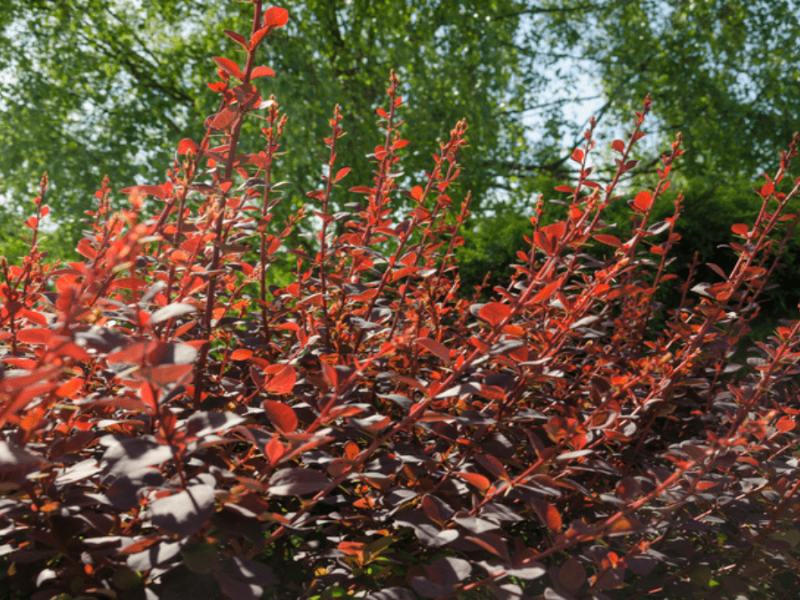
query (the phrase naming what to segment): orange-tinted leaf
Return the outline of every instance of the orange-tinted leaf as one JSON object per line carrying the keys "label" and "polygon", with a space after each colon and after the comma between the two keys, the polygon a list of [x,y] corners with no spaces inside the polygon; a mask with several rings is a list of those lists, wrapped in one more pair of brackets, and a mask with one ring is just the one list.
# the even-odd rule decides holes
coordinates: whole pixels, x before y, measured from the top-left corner
{"label": "orange-tinted leaf", "polygon": [[43,344],[47,342],[53,334],[52,330],[45,328],[26,328],[17,332],[17,340],[24,343],[31,344]]}
{"label": "orange-tinted leaf", "polygon": [[359,302],[364,302],[368,301],[377,295],[378,291],[377,289],[369,289],[357,294],[352,296],[348,296],[348,300]]}
{"label": "orange-tinted leaf", "polygon": [[286,25],[290,16],[286,9],[279,7],[271,7],[265,11],[264,18],[264,27],[274,27],[278,28]]}
{"label": "orange-tinted leaf", "polygon": [[651,192],[645,190],[638,193],[633,202],[633,206],[636,210],[640,212],[644,212],[648,210],[651,205],[653,200],[653,196]]}
{"label": "orange-tinted leaf", "polygon": [[262,406],[271,422],[283,433],[290,433],[296,430],[298,422],[297,417],[293,409],[284,403],[275,401],[263,401]]}
{"label": "orange-tinted leaf", "polygon": [[747,236],[749,231],[748,225],[743,223],[731,225],[731,229],[735,234],[743,236]]}
{"label": "orange-tinted leaf", "polygon": [[761,196],[765,198],[769,197],[773,192],[774,190],[774,184],[772,183],[767,183],[761,188],[760,192]]}
{"label": "orange-tinted leaf", "polygon": [[182,140],[179,144],[178,149],[178,154],[196,154],[199,150],[199,146],[192,140],[187,138]]}
{"label": "orange-tinted leaf", "polygon": [[118,551],[123,554],[129,554],[138,553],[143,551],[154,544],[160,541],[160,537],[154,536],[133,543]]}
{"label": "orange-tinted leaf", "polygon": [[277,464],[286,452],[286,449],[280,441],[273,438],[265,446],[266,455],[269,459],[271,464],[273,465]]}
{"label": "orange-tinted leaf", "polygon": [[561,278],[549,284],[544,288],[538,292],[534,298],[531,301],[532,304],[536,304],[541,302],[551,297],[555,290],[559,287],[561,283]]}
{"label": "orange-tinted leaf", "polygon": [[584,152],[580,149],[575,149],[571,156],[571,159],[576,162],[581,163],[583,159],[584,155]]}
{"label": "orange-tinted leaf", "polygon": [[511,312],[511,307],[505,304],[496,302],[492,302],[484,305],[479,311],[479,316],[493,326],[497,325],[499,323],[504,319],[508,317]]}
{"label": "orange-tinted leaf", "polygon": [[543,519],[546,525],[552,530],[556,532],[560,531],[563,525],[562,518],[556,507],[549,503],[545,502],[542,512]]}
{"label": "orange-tinted leaf", "polygon": [[350,172],[351,168],[347,167],[340,169],[337,173],[334,179],[334,184],[342,179]]}
{"label": "orange-tinted leaf", "polygon": [[572,193],[575,191],[568,185],[563,185],[555,188],[555,191],[568,193]]}
{"label": "orange-tinted leaf", "polygon": [[269,27],[264,27],[260,29],[251,37],[249,45],[251,50],[257,47],[263,39],[271,30]]}
{"label": "orange-tinted leaf", "polygon": [[796,424],[794,420],[787,416],[783,416],[776,424],[778,430],[783,433],[790,431],[795,428]]}
{"label": "orange-tinted leaf", "polygon": [[62,384],[56,391],[56,395],[61,398],[71,398],[81,387],[83,379],[79,377],[73,377]]}
{"label": "orange-tinted leaf", "polygon": [[625,143],[621,140],[614,140],[612,143],[612,148],[618,152],[623,154],[625,147]]}
{"label": "orange-tinted leaf", "polygon": [[255,79],[261,77],[275,77],[275,72],[271,68],[264,66],[259,66],[254,69],[251,73],[251,79]]}
{"label": "orange-tinted leaf", "polygon": [[419,201],[422,199],[424,191],[422,187],[418,186],[416,186],[412,188],[411,193],[412,197],[416,200]]}
{"label": "orange-tinted leaf", "polygon": [[296,380],[296,374],[295,369],[291,366],[288,365],[270,380],[265,387],[266,392],[281,394],[287,394],[291,392],[294,387]]}
{"label": "orange-tinted leaf", "polygon": [[641,527],[641,523],[633,517],[626,516],[619,519],[609,526],[609,532],[613,534],[622,534],[633,531]]}
{"label": "orange-tinted leaf", "polygon": [[230,75],[241,79],[241,72],[237,64],[233,61],[229,59],[222,57],[216,57],[212,60],[224,71]]}
{"label": "orange-tinted leaf", "polygon": [[344,449],[345,457],[349,460],[353,460],[357,457],[360,452],[358,445],[352,441],[348,441],[345,445]]}
{"label": "orange-tinted leaf", "polygon": [[238,349],[231,353],[230,358],[231,360],[238,361],[246,360],[253,355],[253,351],[248,349]]}
{"label": "orange-tinted leaf", "polygon": [[484,476],[476,473],[458,472],[457,475],[472,485],[476,487],[482,491],[486,491],[490,486],[490,481]]}

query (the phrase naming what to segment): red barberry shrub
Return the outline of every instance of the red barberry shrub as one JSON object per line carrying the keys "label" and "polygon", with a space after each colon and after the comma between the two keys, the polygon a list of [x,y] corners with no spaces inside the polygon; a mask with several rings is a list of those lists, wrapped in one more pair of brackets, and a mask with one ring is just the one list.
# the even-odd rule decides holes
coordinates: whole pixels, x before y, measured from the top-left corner
{"label": "red barberry shrub", "polygon": [[[256,2],[251,36],[225,32],[247,53],[246,64],[216,57],[220,80],[210,86],[222,99],[202,141],[183,140],[163,185],[128,187],[129,208],[112,212],[107,180],[79,249],[84,261],[51,265],[38,247],[39,222],[47,215],[45,178],[28,226],[30,253],[19,266],[0,263],[0,425],[0,558],[0,589],[7,598],[229,599],[354,597],[381,600],[464,598],[778,598],[794,597],[800,539],[800,445],[796,431],[800,319],[787,320],[740,365],[732,359],[798,217],[786,211],[800,184],[787,177],[798,139],[781,155],[778,173],[756,190],[763,205],[756,223],[735,225],[730,249],[739,259],[728,273],[713,265],[715,283],[677,282],[665,271],[677,234],[681,196],[670,219],[650,224],[651,207],[670,185],[670,170],[682,151],[679,136],[653,181],[640,182],[630,204],[637,223],[629,239],[615,238],[601,216],[610,203],[623,201],[618,188],[651,105],[647,99],[627,140],[612,143],[618,170],[609,184],[592,180],[593,125],[572,157],[578,166],[577,181],[557,189],[570,199],[567,219],[543,226],[540,202],[513,278],[484,305],[461,295],[454,251],[470,202],[452,199],[467,124],[458,122],[418,185],[402,189],[401,97],[392,75],[385,108],[377,109],[383,137],[371,158],[376,168],[372,183],[341,190],[349,169],[336,163],[342,116],[334,110],[321,189],[308,193],[309,207],[282,224],[274,221],[280,140],[286,121],[274,99],[264,100],[252,80],[273,73],[254,60],[261,40],[288,20],[286,11]],[[239,148],[242,120],[265,109],[263,151],[248,153]],[[287,286],[272,285],[269,266],[289,251],[296,259],[296,278]],[[288,249],[289,235],[302,218],[316,218],[317,234],[305,249]],[[654,294],[664,285],[681,285],[681,305],[662,316]],[[589,253],[594,243],[614,248],[605,262]],[[160,206],[155,218],[143,217],[144,198]]]}

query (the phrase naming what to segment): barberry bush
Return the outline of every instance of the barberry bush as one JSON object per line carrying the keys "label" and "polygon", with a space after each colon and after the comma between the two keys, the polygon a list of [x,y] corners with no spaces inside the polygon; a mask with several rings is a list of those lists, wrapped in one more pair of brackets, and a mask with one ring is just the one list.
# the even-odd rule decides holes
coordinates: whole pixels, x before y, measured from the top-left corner
{"label": "barberry bush", "polygon": [[[0,562],[0,589],[5,598],[183,599],[338,598],[409,600],[417,598],[580,599],[641,598],[793,598],[800,557],[800,443],[797,435],[800,323],[795,314],[749,353],[745,365],[733,361],[798,218],[787,209],[800,187],[788,174],[799,138],[780,157],[778,172],[755,190],[762,209],[755,223],[734,225],[729,249],[738,260],[729,272],[710,264],[713,281],[701,282],[694,264],[688,282],[667,273],[670,251],[679,240],[680,194],[672,218],[650,223],[654,203],[668,191],[672,167],[683,151],[677,137],[653,180],[625,182],[635,228],[620,240],[602,219],[605,208],[628,198],[621,188],[651,104],[648,98],[634,117],[628,139],[613,141],[617,174],[607,184],[593,180],[593,122],[573,156],[577,179],[555,190],[567,197],[567,218],[545,225],[540,200],[511,281],[492,290],[460,290],[455,254],[470,198],[454,195],[468,124],[459,122],[433,155],[429,173],[403,175],[402,99],[393,75],[378,120],[382,133],[373,155],[374,180],[347,188],[348,167],[336,162],[345,119],[337,106],[330,121],[320,189],[309,192],[307,206],[283,224],[272,218],[280,194],[280,142],[287,120],[274,98],[264,98],[254,81],[274,74],[255,59],[262,40],[288,20],[287,11],[255,1],[251,35],[226,31],[246,59],[214,58],[220,79],[208,86],[222,97],[201,141],[183,140],[163,184],[128,187],[126,208],[112,211],[110,183],[104,182],[78,250],[83,261],[51,265],[40,247],[40,224],[49,212],[46,177],[27,222],[29,253],[18,266],[0,262],[0,425]],[[243,120],[262,119],[260,151],[243,151]],[[302,248],[290,247],[291,233],[301,219],[311,219],[317,234]],[[666,285],[681,289],[681,305],[666,311],[654,297]],[[276,285],[269,267],[290,256],[294,279]]]}

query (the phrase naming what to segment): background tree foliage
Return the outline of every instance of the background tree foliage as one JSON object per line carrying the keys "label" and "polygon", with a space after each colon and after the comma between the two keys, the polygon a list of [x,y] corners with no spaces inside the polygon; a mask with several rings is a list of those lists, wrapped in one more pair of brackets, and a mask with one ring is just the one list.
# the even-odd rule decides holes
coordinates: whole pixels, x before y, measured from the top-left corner
{"label": "background tree foliage", "polygon": [[[282,3],[293,17],[281,37],[272,39],[262,58],[278,75],[258,82],[263,94],[273,94],[290,115],[279,171],[288,181],[285,206],[302,203],[318,181],[322,143],[334,103],[342,106],[348,135],[342,141],[340,164],[353,167],[348,184],[368,183],[371,166],[365,158],[381,137],[373,121],[391,69],[398,71],[409,107],[402,116],[413,124],[404,169],[410,177],[430,167],[430,151],[457,120],[465,116],[471,126],[462,187],[473,191],[475,214],[461,264],[468,283],[477,284],[489,268],[501,277],[527,229],[527,218],[539,194],[554,198],[553,186],[571,174],[568,159],[587,123],[564,109],[589,96],[607,141],[624,134],[626,120],[648,92],[653,96],[655,117],[639,170],[653,170],[666,143],[681,131],[688,151],[678,166],[686,195],[681,264],[699,250],[702,260],[712,260],[717,244],[728,239],[731,222],[746,220],[757,203],[737,193],[775,162],[775,148],[783,147],[799,124],[800,68],[796,47],[799,8],[794,0],[293,0]],[[58,227],[48,249],[72,248],[82,211],[94,205],[93,193],[106,173],[115,187],[159,181],[180,138],[201,136],[203,119],[215,109],[216,95],[200,90],[216,76],[208,55],[230,54],[235,43],[219,35],[220,28],[239,30],[249,17],[248,3],[187,0],[7,0],[0,5],[0,64],[4,65],[0,79],[0,173],[2,177],[4,254],[16,254],[12,214],[30,198],[42,171],[50,172]],[[774,296],[778,305],[796,301],[783,292]],[[796,244],[786,259],[791,263],[799,253]],[[261,124],[253,119],[250,134]]]}

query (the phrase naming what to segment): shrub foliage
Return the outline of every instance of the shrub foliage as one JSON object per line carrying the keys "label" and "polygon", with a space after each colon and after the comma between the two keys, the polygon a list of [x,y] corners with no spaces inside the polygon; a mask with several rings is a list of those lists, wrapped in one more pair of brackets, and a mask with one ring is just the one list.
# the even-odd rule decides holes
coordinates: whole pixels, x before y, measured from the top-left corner
{"label": "shrub foliage", "polygon": [[[20,265],[0,264],[2,378],[0,382],[0,528],[2,532],[0,589],[11,598],[372,598],[543,598],[732,597],[789,597],[798,566],[800,502],[797,427],[800,320],[786,321],[740,365],[732,360],[798,217],[786,211],[800,184],[787,177],[798,139],[781,155],[778,172],[755,190],[763,206],[755,223],[734,225],[730,250],[738,260],[712,282],[678,281],[664,270],[679,238],[680,195],[670,218],[651,224],[652,205],[670,186],[670,170],[683,151],[678,136],[653,181],[640,182],[629,204],[637,223],[631,235],[616,238],[602,219],[604,208],[624,201],[620,186],[651,105],[648,98],[634,117],[630,136],[613,142],[617,171],[609,183],[593,180],[594,122],[573,155],[578,179],[556,190],[567,197],[567,218],[544,227],[540,201],[512,279],[479,304],[480,290],[461,292],[454,253],[470,199],[453,198],[467,125],[459,121],[414,186],[400,168],[404,147],[397,77],[390,77],[386,106],[377,110],[382,136],[372,156],[373,181],[343,189],[350,168],[336,162],[343,121],[338,106],[332,115],[320,189],[308,193],[308,205],[284,224],[272,218],[280,196],[280,140],[286,120],[274,98],[264,99],[253,81],[273,72],[255,61],[260,42],[289,19],[286,11],[255,2],[251,35],[225,31],[246,53],[246,63],[215,57],[220,79],[208,86],[222,97],[201,141],[183,140],[163,184],[128,187],[129,207],[112,212],[107,180],[78,249],[83,261],[50,265],[39,246],[39,225],[49,212],[46,176],[26,224],[30,251]],[[287,236],[304,217],[317,219],[312,251],[287,248]],[[264,118],[262,151],[247,153],[239,140],[242,120]],[[285,286],[270,281],[270,264],[293,254],[296,277]],[[681,306],[664,312],[654,298],[661,286],[679,286]],[[604,262],[589,253],[596,244],[614,249]],[[144,201],[158,203],[155,218],[144,217]]]}

